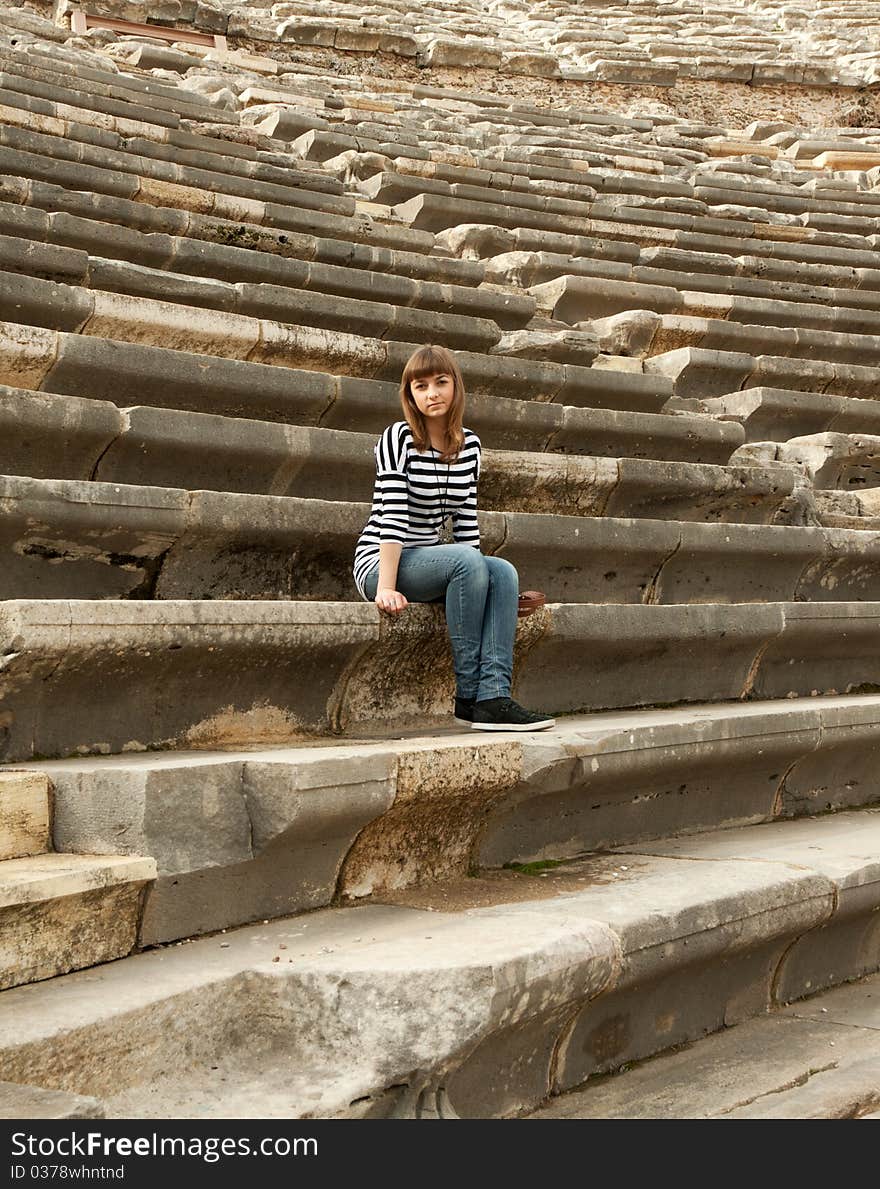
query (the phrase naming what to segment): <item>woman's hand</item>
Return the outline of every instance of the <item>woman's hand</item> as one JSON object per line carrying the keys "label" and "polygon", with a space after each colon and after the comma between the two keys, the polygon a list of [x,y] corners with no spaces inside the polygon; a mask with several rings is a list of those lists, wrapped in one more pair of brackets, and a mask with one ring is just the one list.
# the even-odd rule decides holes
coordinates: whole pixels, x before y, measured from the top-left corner
{"label": "woman's hand", "polygon": [[380,610],[390,614],[398,614],[407,607],[408,601],[403,595],[394,589],[386,588],[380,588],[377,591],[374,601]]}

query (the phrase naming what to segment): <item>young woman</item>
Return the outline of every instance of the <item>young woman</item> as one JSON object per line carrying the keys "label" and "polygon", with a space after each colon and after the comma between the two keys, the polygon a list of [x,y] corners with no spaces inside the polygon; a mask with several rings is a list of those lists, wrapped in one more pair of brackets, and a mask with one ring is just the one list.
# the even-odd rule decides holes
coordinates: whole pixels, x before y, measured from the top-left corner
{"label": "young woman", "polygon": [[[476,509],[476,493],[482,447],[476,434],[462,426],[465,394],[461,372],[453,355],[443,347],[425,346],[413,353],[404,369],[399,392],[405,418],[384,430],[375,449],[377,472],[370,516],[356,546],[353,574],[359,593],[389,614],[399,614],[409,603],[444,600],[456,679],[455,718],[481,730],[536,730],[554,726],[555,719],[526,710],[510,698],[514,639],[518,605],[518,574],[507,560],[482,555]],[[451,517],[453,543],[443,543],[446,518]]]}

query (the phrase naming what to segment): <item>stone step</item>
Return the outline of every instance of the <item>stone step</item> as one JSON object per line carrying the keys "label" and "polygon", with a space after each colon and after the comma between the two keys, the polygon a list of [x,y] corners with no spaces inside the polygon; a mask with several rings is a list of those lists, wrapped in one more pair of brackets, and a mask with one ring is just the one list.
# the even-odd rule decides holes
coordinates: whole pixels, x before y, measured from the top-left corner
{"label": "stone step", "polygon": [[716,251],[686,251],[676,248],[644,248],[633,262],[643,272],[633,273],[635,279],[672,272],[689,276],[689,288],[696,289],[709,284],[735,286],[737,292],[765,295],[763,288],[759,291],[755,286],[772,286],[773,293],[784,297],[786,293],[814,292],[827,298],[828,290],[838,291],[847,298],[843,304],[873,308],[868,304],[875,300],[879,277],[877,269],[836,264],[823,264],[752,255],[729,256]]}
{"label": "stone step", "polygon": [[[46,311],[60,301],[64,306],[82,302],[85,291],[154,300],[195,309],[245,315],[249,318],[267,317],[295,325],[347,331],[378,340],[392,333],[399,339],[441,338],[453,349],[489,351],[503,338],[498,324],[489,318],[455,312],[456,304],[440,285],[427,293],[431,309],[393,301],[398,294],[392,284],[374,286],[369,298],[340,296],[284,283],[284,268],[260,270],[264,278],[281,273],[273,283],[214,279],[210,253],[198,242],[188,256],[197,273],[187,271],[184,248],[183,271],[148,267],[25,239],[0,235],[0,317],[22,316],[32,323],[53,325],[61,320]],[[58,293],[55,281],[45,280],[38,274],[59,275],[72,284]],[[308,266],[297,269],[293,262],[285,262],[298,278],[308,279]],[[76,329],[76,325],[65,318],[60,329]],[[533,310],[528,309],[525,317],[515,317],[515,326],[527,320]],[[355,282],[365,274],[354,273]],[[587,364],[592,356],[583,351]]]}
{"label": "stone step", "polygon": [[[106,304],[143,315],[142,323],[113,320],[114,337],[61,332],[18,322],[0,323],[0,384],[86,397],[202,410],[207,402],[213,410],[277,420],[292,420],[285,411],[291,404],[325,411],[336,391],[327,375],[398,382],[406,360],[419,344],[381,341],[309,328],[285,327],[276,343],[263,336],[261,320],[226,314],[222,319],[194,309],[194,321],[187,321],[186,307],[107,294]],[[666,376],[461,352],[457,353],[469,393],[584,408],[657,413],[673,393],[673,384]],[[72,321],[94,295],[72,288],[73,304],[61,300],[54,304],[58,319]],[[143,345],[143,339],[167,343],[195,339],[207,353]],[[315,375],[303,401],[291,384],[301,382],[303,371]],[[222,330],[231,326],[230,318],[246,339],[230,342]]]}
{"label": "stone step", "polygon": [[[211,216],[238,226],[251,224],[358,243],[407,252],[430,252],[434,243],[433,236],[398,225],[378,222],[361,213],[341,216],[314,208],[314,201],[303,204],[291,202],[292,190],[284,189],[279,202],[225,194],[223,190],[203,187],[175,182],[75,161],[59,160],[47,155],[32,142],[30,151],[7,147],[0,127],[0,166],[6,179],[20,179],[18,186],[4,181],[3,197],[17,201],[17,191],[25,193],[39,182],[90,195],[86,210],[92,201],[91,195],[136,202],[147,207],[171,208],[201,216]],[[299,194],[320,202],[323,197],[301,190]],[[206,175],[210,187],[212,175]]]}
{"label": "stone step", "polygon": [[[506,227],[493,224],[456,225],[439,232],[435,239],[453,251],[484,259],[509,251],[549,252],[575,257],[596,255],[593,245],[597,240],[612,246],[602,250],[603,258],[636,261],[638,252],[670,251],[684,253],[690,257],[726,256],[734,265],[741,258],[754,259],[762,269],[786,271],[801,266],[875,271],[877,261],[870,245],[842,246],[837,239],[833,245],[826,244],[820,232],[803,227],[791,242],[765,237],[762,225],[754,224],[736,233],[731,220],[713,220],[728,225],[711,232],[692,232],[651,225],[646,222],[644,208],[619,208],[599,215],[595,210],[589,219],[581,219],[577,227],[565,230],[557,222],[550,231],[527,226]],[[613,245],[618,245],[618,254],[614,254]]]}
{"label": "stone step", "polygon": [[466,876],[469,871],[571,857],[664,835],[780,820],[874,804],[880,799],[874,756],[880,731],[880,699],[875,695],[610,713],[561,719],[554,731],[503,739],[451,725],[425,737],[367,741],[316,740],[315,746],[115,756],[40,762],[29,766],[29,776],[50,781],[55,805],[54,843],[61,852],[149,854],[157,863],[157,877],[147,893],[138,933],[139,945],[163,943],[210,931]]}
{"label": "stone step", "polygon": [[[880,434],[880,405],[870,400],[834,396],[827,392],[807,392],[760,387],[755,387],[698,402],[701,409],[725,421],[735,421],[744,427],[747,441],[784,441],[801,435],[826,431],[843,433],[856,432]],[[691,403],[683,400],[682,406]]]}
{"label": "stone step", "polygon": [[[0,225],[5,235],[17,235],[130,259],[135,263],[157,265],[166,261],[173,246],[170,240],[198,241],[215,260],[210,245],[247,251],[247,256],[236,256],[237,263],[247,259],[249,268],[260,269],[258,253],[268,255],[270,264],[284,270],[287,260],[335,266],[347,270],[359,270],[368,277],[373,273],[474,289],[484,280],[485,268],[481,262],[429,255],[433,242],[419,241],[425,254],[375,246],[362,240],[381,239],[385,229],[362,220],[351,226],[349,239],[343,240],[276,228],[256,222],[227,219],[148,202],[133,201],[104,194],[73,191],[44,182],[8,176],[0,178],[0,197],[11,199],[0,206]],[[480,300],[504,305],[508,296],[484,291]],[[523,297],[519,301],[533,305],[530,299]]]}
{"label": "stone step", "polygon": [[83,61],[83,52],[59,48],[48,54],[45,47],[38,44],[24,49],[5,46],[0,51],[0,65],[18,76],[29,79],[35,84],[44,83],[57,90],[59,84],[59,63],[63,63],[63,73],[68,82],[76,80],[76,89],[96,103],[106,100],[134,105],[142,109],[133,118],[155,122],[156,112],[169,113],[175,124],[183,118],[218,124],[238,124],[236,114],[218,108],[195,93],[183,91],[177,86],[170,86],[152,77],[136,77],[122,72],[114,73],[96,68]]}
{"label": "stone step", "polygon": [[666,1054],[548,1099],[545,1104],[526,1117],[533,1119],[836,1119],[877,1118],[880,1105],[877,1070],[880,1065],[877,1031],[880,1020],[880,977],[871,975],[845,986],[829,990],[696,1042],[682,1052]]}
{"label": "stone step", "polygon": [[341,182],[316,168],[284,168],[284,154],[222,138],[200,135],[178,128],[92,112],[77,105],[75,93],[58,93],[50,100],[20,93],[16,76],[0,71],[0,119],[6,124],[48,135],[56,135],[109,149],[190,165],[221,174],[229,174],[332,195],[342,195],[344,188]]}
{"label": "stone step", "polygon": [[805,350],[823,350],[828,357],[857,358],[863,339],[876,339],[880,321],[880,310],[716,293],[712,290],[684,291],[665,285],[647,285],[578,276],[561,278],[532,288],[528,291],[537,298],[540,310],[555,319],[581,326],[588,319],[617,315],[624,316],[628,310],[649,310],[671,319],[661,325],[671,339],[695,337],[707,321],[710,342],[720,344],[729,338],[733,349],[753,349],[751,342],[764,342],[779,354],[793,337],[805,343]]}
{"label": "stone step", "polygon": [[[593,221],[636,225],[647,230],[626,235],[648,245],[686,246],[683,236],[731,237],[728,253],[735,244],[739,255],[743,248],[735,241],[760,237],[771,246],[770,255],[775,254],[777,244],[810,244],[821,250],[813,257],[825,261],[835,258],[828,253],[843,250],[858,252],[861,259],[869,255],[870,245],[865,235],[820,230],[808,227],[732,218],[686,215],[649,207],[617,205],[599,200],[581,204],[578,213],[563,214],[534,211],[524,207],[434,193],[422,193],[391,208],[395,216],[412,228],[436,233],[468,223],[488,224],[511,229],[523,228],[560,234],[600,234]],[[870,268],[874,261],[865,261]]]}
{"label": "stone step", "polygon": [[[346,426],[355,432],[379,435],[393,415],[396,385],[294,371],[286,405],[279,394],[263,391],[266,403],[278,396],[277,406],[252,410],[276,419],[275,425],[243,418],[241,403],[226,405],[221,391],[209,405],[229,409],[236,421],[214,414],[167,411],[160,416],[154,406],[119,409],[108,402],[0,386],[0,474],[67,479],[106,479],[170,486],[197,484],[225,490],[278,494],[287,463],[287,428],[295,423],[331,429]],[[745,438],[739,425],[685,413],[673,416],[584,409],[494,397],[469,397],[467,422],[481,437],[486,449],[521,450],[559,455],[591,452],[594,457],[629,458],[723,464]],[[363,499],[371,499],[371,491],[363,488]],[[279,435],[278,419],[286,423]]]}
{"label": "stone step", "polygon": [[[551,252],[508,252],[486,261],[486,280],[500,285],[539,286],[538,296],[545,295],[548,309],[551,302],[576,315],[585,308],[593,311],[587,317],[602,316],[622,309],[645,308],[672,313],[686,301],[693,306],[702,292],[734,299],[743,298],[845,308],[847,319],[856,318],[861,311],[880,311],[880,291],[855,288],[860,281],[876,284],[877,270],[848,270],[844,278],[830,266],[801,266],[801,271],[827,267],[827,275],[820,275],[815,284],[798,283],[792,280],[740,274],[733,258],[719,266],[717,254],[679,253],[674,250],[657,249],[661,266],[638,262],[655,250],[647,249],[632,263],[603,257],[575,258]],[[562,277],[578,277],[580,292],[573,286],[560,293]],[[687,272],[679,256],[686,256],[701,271]],[[599,285],[595,296],[590,293],[583,279]],[[755,271],[759,273],[763,261],[755,260]],[[555,282],[557,291],[547,288],[549,282]]]}
{"label": "stone step", "polygon": [[[0,476],[0,555],[5,556],[4,598],[355,600],[350,568],[356,540],[369,514],[369,502],[347,502],[341,490],[333,500],[158,487]],[[663,519],[537,514],[499,510],[479,513],[483,552],[505,557],[517,568],[523,589],[541,588],[552,602],[625,603],[713,603],[763,601],[872,601],[880,598],[880,579],[874,565],[880,544],[876,534],[840,530]],[[641,512],[677,510],[671,489],[657,494],[652,509],[644,491],[624,474],[618,502],[625,502],[628,486]],[[334,475],[333,462],[317,454],[308,460],[318,471],[321,491]],[[701,510],[690,507],[684,492],[676,503],[683,516],[718,514],[721,499]],[[343,477],[349,464],[341,455],[335,461]]]}
{"label": "stone step", "polygon": [[[644,361],[647,374],[659,374],[672,381],[676,398],[707,400],[739,390],[772,388],[818,394],[829,393],[829,408],[836,408],[834,401],[841,398],[852,398],[866,404],[875,399],[880,379],[880,368],[842,360],[825,359],[819,350],[808,353],[804,340],[806,334],[815,332],[793,331],[801,353],[796,355],[791,342],[773,343],[774,347],[782,346],[792,351],[789,355],[751,354],[746,350],[688,346],[680,346],[655,354]],[[708,340],[713,332],[705,335],[696,327],[696,335]],[[682,337],[691,337],[689,330],[682,329]],[[870,336],[858,336],[871,345]],[[835,348],[822,345],[827,354]]]}
{"label": "stone step", "polygon": [[[384,339],[407,344],[406,356],[437,327],[456,350],[486,353],[502,338],[500,328],[488,320],[291,290],[265,285],[237,285],[180,277],[152,270],[108,262],[105,266],[95,265],[95,272],[121,288],[140,288],[152,293],[165,291],[166,301],[109,289],[88,289],[0,271],[0,317],[36,326],[221,357],[297,367],[304,363],[323,369],[335,359],[347,362],[355,375],[361,359],[369,376],[386,358]],[[483,371],[490,369],[495,361],[484,355]]]}
{"label": "stone step", "polygon": [[758,442],[746,444],[734,453],[731,463],[743,463],[749,460],[762,465],[772,462],[785,462],[801,467],[815,490],[861,491],[880,487],[880,435],[825,433],[793,437],[785,442]]}
{"label": "stone step", "polygon": [[0,50],[0,69],[14,78],[16,88],[20,93],[50,100],[62,95],[77,106],[113,117],[118,117],[174,128],[179,128],[181,117],[224,124],[238,124],[235,113],[219,110],[194,93],[165,87],[160,84],[144,85],[138,94],[133,89],[139,81],[122,74],[97,77],[100,73],[85,66],[78,69],[74,59],[65,54],[64,75],[69,82],[77,82],[75,87],[66,86],[59,78],[59,61],[14,52],[3,46]]}
{"label": "stone step", "polygon": [[47,780],[40,774],[16,771],[0,771],[0,861],[23,858],[44,853],[50,849],[49,827],[50,823],[49,788]]}
{"label": "stone step", "polygon": [[715,178],[711,186],[690,184],[669,176],[649,176],[627,173],[622,170],[556,170],[552,180],[534,176],[536,171],[527,166],[529,177],[515,176],[524,166],[504,163],[478,160],[477,167],[407,160],[406,149],[400,158],[392,159],[385,155],[381,172],[375,170],[383,155],[374,151],[368,156],[356,152],[347,162],[348,172],[360,177],[359,191],[372,200],[397,206],[420,194],[434,194],[577,216],[585,204],[610,194],[636,205],[641,197],[656,203],[665,199],[687,200],[689,213],[714,216],[717,208],[748,208],[754,212],[753,222],[771,223],[775,211],[805,218],[790,225],[812,225],[805,220],[814,215],[844,219],[841,228],[865,236],[875,232],[870,210],[861,204],[818,198],[783,183],[760,190],[729,178]]}
{"label": "stone step", "polygon": [[[265,204],[270,203],[347,218],[355,214],[356,199],[346,195],[308,189],[309,174],[301,173],[298,185],[263,180],[209,168],[200,168],[187,164],[185,152],[175,153],[173,161],[141,155],[127,147],[111,147],[121,139],[115,133],[94,131],[91,139],[100,143],[89,143],[75,135],[84,136],[89,127],[47,117],[21,115],[22,127],[11,124],[6,116],[7,110],[17,114],[17,109],[8,109],[0,103],[0,144],[4,149],[4,159],[23,161],[25,157],[39,157],[55,163],[73,179],[76,169],[97,170],[116,176],[115,193],[130,198],[141,186],[160,195],[164,187],[183,187],[196,203],[199,194],[222,195],[230,206],[236,204],[243,213],[247,212],[249,203]],[[34,130],[34,125],[47,131]]]}
{"label": "stone step", "polygon": [[89,855],[52,853],[0,861],[0,920],[3,926],[0,947],[0,989],[54,977],[78,969],[124,957],[135,948],[144,886],[156,876],[154,859],[127,855]]}
{"label": "stone step", "polygon": [[817,516],[821,523],[830,527],[857,530],[861,532],[876,531],[880,525],[880,490],[875,487],[859,492],[845,491],[819,491],[815,493],[816,510]]}
{"label": "stone step", "polygon": [[[592,1077],[874,970],[877,890],[876,849],[877,811],[866,811],[710,834],[568,862],[539,881],[511,872],[443,884],[357,908],[322,910],[306,919],[252,926],[180,946],[155,950],[37,986],[10,989],[0,999],[0,1044],[5,1075],[29,1085],[98,1097],[108,1117],[183,1117],[197,1100],[201,1115],[216,1117],[419,1117],[431,1106],[447,1117],[513,1116]],[[265,1020],[260,1079],[252,1078],[253,1033],[240,1033],[241,1011]]]}
{"label": "stone step", "polygon": [[[334,429],[292,426],[135,406],[120,413],[120,433],[110,440],[86,477],[98,481],[320,499],[371,503],[375,476],[374,436]],[[751,458],[738,467],[636,458],[493,450],[486,445],[480,487],[480,506],[487,512],[554,513],[575,518],[611,516],[748,524],[809,523],[811,494],[797,468],[782,464],[761,465]],[[106,424],[101,407],[99,425]]]}
{"label": "stone step", "polygon": [[[341,733],[352,734],[442,722],[451,708],[453,684],[446,627],[440,607],[414,604],[399,621],[378,616],[372,604],[330,602],[9,600],[0,607],[0,628],[8,720],[0,759],[9,762],[91,753],[275,743]],[[649,605],[552,604],[519,623],[516,649],[517,697],[552,714],[686,702],[776,698],[871,691],[879,682],[876,602]],[[388,692],[385,674],[394,671],[396,695]]]}

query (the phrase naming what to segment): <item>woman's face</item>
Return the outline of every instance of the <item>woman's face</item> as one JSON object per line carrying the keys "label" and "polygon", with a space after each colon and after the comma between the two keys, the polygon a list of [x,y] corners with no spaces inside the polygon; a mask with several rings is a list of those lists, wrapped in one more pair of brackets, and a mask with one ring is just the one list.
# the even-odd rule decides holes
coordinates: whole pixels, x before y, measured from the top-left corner
{"label": "woman's face", "polygon": [[410,380],[410,392],[417,408],[429,423],[433,421],[443,421],[447,418],[452,406],[454,397],[454,381],[451,375],[443,372]]}

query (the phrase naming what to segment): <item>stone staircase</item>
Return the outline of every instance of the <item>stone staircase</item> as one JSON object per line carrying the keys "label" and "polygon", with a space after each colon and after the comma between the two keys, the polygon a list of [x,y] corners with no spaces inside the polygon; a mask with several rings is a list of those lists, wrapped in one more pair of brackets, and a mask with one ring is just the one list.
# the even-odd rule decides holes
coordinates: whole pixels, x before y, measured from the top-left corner
{"label": "stone staircase", "polygon": [[[507,1117],[645,1058],[733,1025],[756,1028],[878,968],[880,674],[877,480],[880,272],[876,267],[880,128],[716,125],[674,116],[592,111],[587,81],[734,80],[700,54],[656,53],[664,30],[707,21],[716,54],[731,13],[755,81],[772,78],[771,46],[792,52],[791,83],[853,50],[839,77],[864,82],[874,44],[837,9],[827,54],[815,54],[788,9],[649,4],[599,9],[459,5],[431,36],[390,5],[358,27],[293,7],[194,6],[180,19],[230,37],[230,51],[71,30],[28,8],[0,13],[0,861],[0,1112],[13,1117]],[[418,605],[394,621],[355,597],[349,564],[371,498],[374,437],[398,415],[396,384],[406,356],[425,340],[455,348],[469,388],[467,422],[484,441],[480,523],[484,551],[508,558],[549,604],[518,626],[514,692],[560,719],[555,731],[507,739],[462,732],[451,720],[453,681],[442,611]],[[579,87],[577,102],[523,103],[500,83],[544,77]],[[320,56],[327,49],[385,57],[385,76],[340,74]],[[406,59],[419,53],[439,85],[407,81]],[[137,20],[144,6],[113,0],[108,15]],[[448,73],[470,63],[477,73],[466,91]]]}

